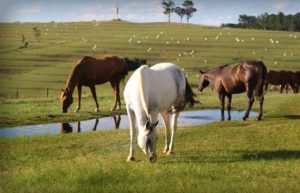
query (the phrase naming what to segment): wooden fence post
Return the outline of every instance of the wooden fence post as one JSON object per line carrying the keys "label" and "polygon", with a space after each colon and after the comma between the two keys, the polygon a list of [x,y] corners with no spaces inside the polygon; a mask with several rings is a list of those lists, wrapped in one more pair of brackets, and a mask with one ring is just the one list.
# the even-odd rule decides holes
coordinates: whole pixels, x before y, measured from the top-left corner
{"label": "wooden fence post", "polygon": [[16,90],[16,98],[20,97],[19,96],[18,87]]}
{"label": "wooden fence post", "polygon": [[46,88],[46,95],[45,93],[46,98],[48,98],[49,90],[49,88]]}

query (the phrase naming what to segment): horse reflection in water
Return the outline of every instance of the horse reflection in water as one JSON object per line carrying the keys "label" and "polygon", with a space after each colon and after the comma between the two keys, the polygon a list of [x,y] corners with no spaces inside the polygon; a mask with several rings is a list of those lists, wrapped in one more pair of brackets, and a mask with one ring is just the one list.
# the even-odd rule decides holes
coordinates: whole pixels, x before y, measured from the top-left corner
{"label": "horse reflection in water", "polygon": [[[61,133],[71,133],[73,132],[73,128],[71,124],[69,123],[61,123]],[[119,115],[115,115],[113,116],[112,117],[114,121],[115,127],[115,129],[119,129],[121,120],[121,116]],[[94,131],[96,131],[98,126],[99,120],[100,119],[96,118],[95,121],[94,125],[91,130]],[[77,123],[77,131],[78,133],[82,131],[81,123],[79,120]],[[76,132],[75,130],[74,132]]]}

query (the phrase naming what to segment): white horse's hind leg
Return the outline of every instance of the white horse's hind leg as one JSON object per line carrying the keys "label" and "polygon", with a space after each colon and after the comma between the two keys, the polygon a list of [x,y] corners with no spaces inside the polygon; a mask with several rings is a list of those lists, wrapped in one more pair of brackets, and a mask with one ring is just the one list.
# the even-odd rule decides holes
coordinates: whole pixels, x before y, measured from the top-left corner
{"label": "white horse's hind leg", "polygon": [[162,116],[165,128],[165,147],[163,153],[167,153],[169,149],[170,139],[170,117],[168,113],[166,112],[162,113],[161,112],[161,116]]}
{"label": "white horse's hind leg", "polygon": [[130,107],[126,105],[127,113],[129,117],[130,127],[130,150],[129,157],[128,155],[127,161],[133,161],[135,160],[134,155],[134,145],[135,129],[135,116],[134,112],[130,109]]}
{"label": "white horse's hind leg", "polygon": [[171,138],[169,146],[169,150],[168,150],[167,154],[171,154],[175,151],[173,151],[174,147],[174,138],[177,127],[177,121],[179,114],[179,112],[177,112],[172,115],[171,131]]}

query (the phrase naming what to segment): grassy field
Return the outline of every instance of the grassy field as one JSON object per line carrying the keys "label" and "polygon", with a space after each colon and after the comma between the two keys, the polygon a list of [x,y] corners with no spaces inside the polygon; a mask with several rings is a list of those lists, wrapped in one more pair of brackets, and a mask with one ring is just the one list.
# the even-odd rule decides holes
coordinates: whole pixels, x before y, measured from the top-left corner
{"label": "grassy field", "polygon": [[286,95],[270,94],[266,103],[266,115],[263,121],[258,122],[253,119],[246,121],[236,121],[217,123],[192,127],[179,128],[175,138],[175,154],[169,156],[162,154],[164,137],[163,129],[159,129],[158,152],[158,162],[152,165],[139,149],[136,150],[136,162],[129,163],[125,161],[129,151],[129,134],[128,130],[101,131],[88,133],[10,138],[0,138],[0,192],[115,192],[241,192],[299,192],[300,188],[299,182],[300,176],[300,145],[299,141],[300,135],[300,106],[294,104],[299,104],[300,100],[298,95]]}
{"label": "grassy field", "polygon": [[[10,193],[27,192],[171,192],[289,192],[300,192],[300,99],[299,94],[281,94],[272,92],[266,95],[263,121],[257,122],[252,118],[247,121],[236,121],[217,123],[192,127],[179,128],[175,138],[175,155],[167,156],[162,153],[164,138],[163,129],[159,129],[158,152],[158,162],[151,165],[140,150],[136,150],[136,162],[132,163],[125,162],[129,152],[129,130],[100,131],[87,133],[9,138],[0,138],[0,192]],[[73,113],[76,105],[72,105],[69,114],[60,113],[59,90],[63,88],[69,72],[76,61],[86,55],[99,56],[107,53],[122,56],[147,58],[149,65],[164,61],[174,62],[183,68],[200,102],[194,109],[219,108],[217,95],[209,89],[200,95],[196,89],[198,80],[196,76],[199,69],[206,69],[225,63],[234,63],[242,59],[251,58],[263,60],[269,69],[279,69],[300,70],[300,33],[290,32],[277,32],[208,27],[203,26],[159,23],[138,24],[123,22],[78,22],[76,23],[24,23],[0,24],[0,127],[50,122],[73,121],[111,115],[110,109],[114,101],[112,90],[108,83],[97,87],[101,113],[93,113],[94,103],[87,87],[83,91],[82,109],[80,113]],[[233,109],[244,110],[248,104],[245,94],[233,95]],[[33,26],[41,30],[39,42],[33,35]],[[22,44],[22,33],[29,43],[28,48],[19,49]],[[44,97],[46,88],[50,89],[48,98]],[[258,104],[254,103],[253,109],[258,110]],[[16,88],[19,95],[16,100]]]}

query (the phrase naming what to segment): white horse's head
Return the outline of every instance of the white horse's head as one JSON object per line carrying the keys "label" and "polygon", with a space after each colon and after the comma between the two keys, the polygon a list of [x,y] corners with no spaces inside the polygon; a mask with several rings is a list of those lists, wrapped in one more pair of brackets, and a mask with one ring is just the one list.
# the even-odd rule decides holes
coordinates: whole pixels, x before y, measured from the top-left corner
{"label": "white horse's head", "polygon": [[158,122],[158,121],[155,123],[151,123],[150,120],[148,120],[143,131],[145,132],[139,132],[138,139],[138,145],[149,158],[150,162],[154,163],[155,162],[157,158],[156,153],[156,146],[157,136],[155,127],[157,126]]}

